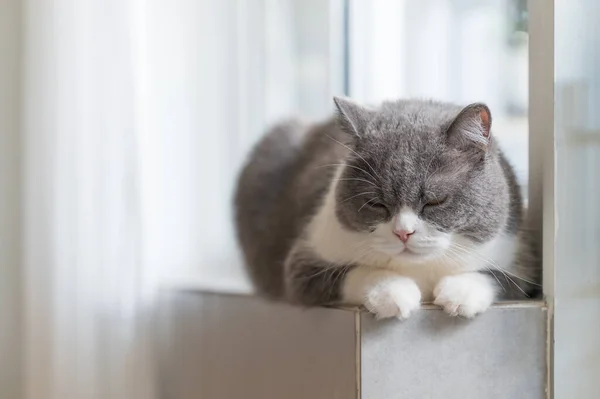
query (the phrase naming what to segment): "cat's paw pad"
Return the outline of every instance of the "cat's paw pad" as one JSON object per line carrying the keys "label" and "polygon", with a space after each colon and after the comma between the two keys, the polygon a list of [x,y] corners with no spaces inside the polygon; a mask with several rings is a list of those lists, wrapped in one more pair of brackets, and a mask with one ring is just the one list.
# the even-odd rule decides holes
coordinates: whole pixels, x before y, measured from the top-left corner
{"label": "cat's paw pad", "polygon": [[486,276],[476,273],[466,273],[457,275],[447,276],[441,279],[434,290],[434,304],[442,307],[446,313],[452,316],[460,316],[470,318],[487,310],[494,300],[495,294],[495,290],[493,285]]}
{"label": "cat's paw pad", "polygon": [[418,287],[414,281],[408,278],[402,277],[391,277],[379,282],[367,290],[365,300],[365,307],[379,319],[386,318],[395,317],[401,320],[407,319],[413,311],[420,307],[421,293]]}

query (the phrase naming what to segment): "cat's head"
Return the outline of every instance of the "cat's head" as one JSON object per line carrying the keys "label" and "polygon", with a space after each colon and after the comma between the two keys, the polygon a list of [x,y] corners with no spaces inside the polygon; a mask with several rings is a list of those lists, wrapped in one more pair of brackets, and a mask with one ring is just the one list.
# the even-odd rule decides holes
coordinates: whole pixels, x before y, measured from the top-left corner
{"label": "cat's head", "polygon": [[453,251],[460,251],[461,244],[479,245],[493,239],[506,225],[509,212],[509,195],[497,148],[491,137],[491,112],[485,104],[473,104],[463,108],[444,103],[414,100],[385,103],[376,109],[370,109],[343,98],[335,98],[339,124],[349,137],[350,152],[338,179],[335,193],[337,218],[346,229],[364,234],[371,250],[416,263],[429,259],[444,256]]}

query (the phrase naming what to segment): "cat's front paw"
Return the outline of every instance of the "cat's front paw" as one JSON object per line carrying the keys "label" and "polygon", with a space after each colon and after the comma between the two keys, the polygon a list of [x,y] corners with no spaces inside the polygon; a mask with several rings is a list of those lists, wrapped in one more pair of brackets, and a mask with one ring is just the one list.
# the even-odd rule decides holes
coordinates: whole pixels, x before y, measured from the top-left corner
{"label": "cat's front paw", "polygon": [[434,304],[443,307],[444,311],[452,316],[462,316],[467,318],[471,318],[478,314],[483,312],[488,309],[493,302],[495,297],[495,289],[493,284],[487,276],[479,273],[467,273],[455,275],[447,276],[441,279],[434,290]]}
{"label": "cat's front paw", "polygon": [[421,293],[416,283],[412,280],[408,278],[399,276],[389,277],[378,282],[366,290],[364,306],[379,319],[386,318],[395,317],[401,320],[407,319],[413,311],[420,307]]}

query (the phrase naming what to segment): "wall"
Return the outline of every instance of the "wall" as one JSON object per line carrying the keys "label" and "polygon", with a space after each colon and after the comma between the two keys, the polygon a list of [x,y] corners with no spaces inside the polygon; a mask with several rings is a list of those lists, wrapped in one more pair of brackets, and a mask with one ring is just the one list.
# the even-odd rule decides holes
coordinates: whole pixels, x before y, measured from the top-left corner
{"label": "wall", "polygon": [[21,312],[20,301],[21,294],[20,285],[20,156],[20,82],[21,6],[19,0],[0,0],[0,194],[0,351],[0,398],[15,399],[21,396],[21,385],[20,372],[21,368],[20,317]]}
{"label": "wall", "polygon": [[555,81],[554,90],[555,110],[556,214],[555,277],[554,370],[556,399],[597,397],[600,390],[600,250],[598,245],[600,241],[600,180],[598,176],[600,169],[600,77],[598,73],[600,66],[600,4],[595,0],[556,0],[555,5]]}

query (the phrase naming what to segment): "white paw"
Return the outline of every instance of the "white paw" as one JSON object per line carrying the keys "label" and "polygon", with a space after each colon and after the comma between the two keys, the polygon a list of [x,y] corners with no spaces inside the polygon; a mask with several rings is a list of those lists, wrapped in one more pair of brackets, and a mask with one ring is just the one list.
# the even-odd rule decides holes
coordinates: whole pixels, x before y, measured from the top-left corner
{"label": "white paw", "polygon": [[364,305],[370,312],[374,313],[377,319],[396,317],[401,320],[407,319],[413,311],[420,307],[421,293],[418,287],[414,281],[409,278],[398,276],[388,277],[367,288],[365,295],[365,300]]}
{"label": "white paw", "polygon": [[452,316],[462,316],[467,318],[471,318],[478,314],[487,310],[494,300],[495,296],[495,289],[493,284],[487,276],[477,273],[466,273],[455,275],[447,276],[441,279],[434,290],[434,304],[442,307],[446,312]]}

